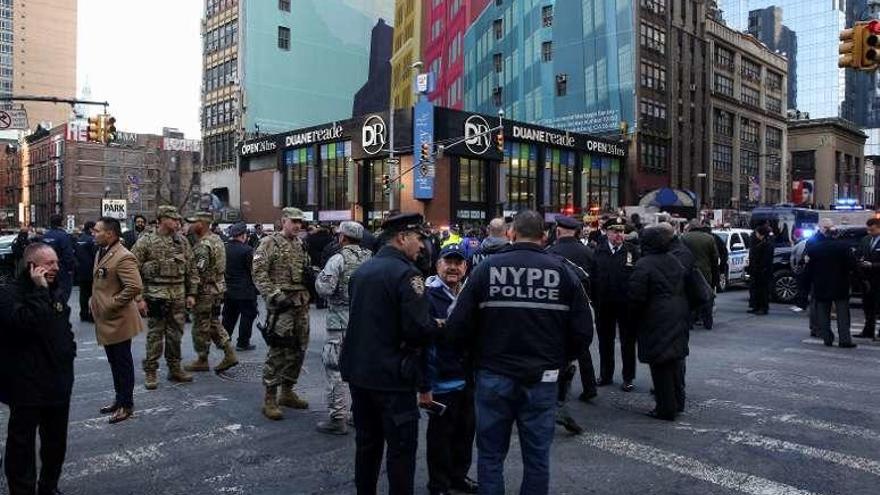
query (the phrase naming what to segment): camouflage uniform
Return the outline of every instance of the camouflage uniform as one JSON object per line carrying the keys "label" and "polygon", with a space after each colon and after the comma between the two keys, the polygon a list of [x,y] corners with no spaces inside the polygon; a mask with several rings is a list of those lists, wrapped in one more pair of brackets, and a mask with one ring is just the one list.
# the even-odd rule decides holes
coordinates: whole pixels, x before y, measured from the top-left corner
{"label": "camouflage uniform", "polygon": [[[163,354],[163,347],[166,361],[171,372],[180,372],[181,352],[181,339],[184,332],[185,318],[185,297],[190,291],[194,283],[198,284],[198,276],[191,263],[192,253],[189,243],[186,238],[175,232],[170,235],[163,235],[156,229],[142,234],[130,251],[137,257],[144,284],[143,296],[147,303],[149,311],[146,356],[143,362],[144,372],[155,372],[158,368],[158,360]],[[159,217],[179,218],[176,208],[168,206],[159,206]]]}
{"label": "camouflage uniform", "polygon": [[230,339],[225,329],[221,324],[219,316],[225,291],[225,270],[226,262],[225,247],[220,239],[216,234],[208,233],[205,237],[197,241],[193,248],[193,261],[195,269],[199,276],[199,283],[193,285],[191,295],[196,296],[196,304],[193,309],[193,330],[192,335],[194,349],[199,356],[208,356],[211,341],[221,350],[225,348]]}
{"label": "camouflage uniform", "polygon": [[316,280],[316,289],[318,294],[328,299],[328,311],[326,319],[327,340],[322,350],[322,359],[328,383],[326,398],[331,420],[343,420],[347,417],[350,401],[347,388],[342,379],[339,366],[339,356],[344,335],[349,319],[349,280],[357,268],[371,257],[371,252],[357,245],[347,245],[342,248],[341,252],[331,257]]}
{"label": "camouflage uniform", "polygon": [[297,383],[309,341],[309,318],[308,314],[309,294],[305,284],[305,270],[309,269],[308,256],[300,238],[287,239],[280,231],[263,238],[255,251],[253,261],[253,280],[265,301],[268,314],[266,333],[269,349],[263,371],[263,383],[268,388],[282,386],[289,388]]}

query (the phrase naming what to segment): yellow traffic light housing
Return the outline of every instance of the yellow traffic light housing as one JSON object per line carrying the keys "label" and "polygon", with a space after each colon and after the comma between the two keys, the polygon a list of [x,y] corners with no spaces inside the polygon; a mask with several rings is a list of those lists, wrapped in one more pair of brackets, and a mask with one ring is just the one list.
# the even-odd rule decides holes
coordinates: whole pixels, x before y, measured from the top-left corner
{"label": "yellow traffic light housing", "polygon": [[496,144],[498,152],[502,154],[503,156],[504,150],[504,137],[503,132],[498,132],[496,139]]}
{"label": "yellow traffic light housing", "polygon": [[90,117],[88,120],[88,141],[95,142],[103,142],[104,137],[103,134],[103,115],[99,115],[94,117]]}
{"label": "yellow traffic light housing", "polygon": [[423,143],[421,146],[420,162],[424,163],[430,161],[431,157],[431,151],[429,143]]}
{"label": "yellow traffic light housing", "polygon": [[104,138],[102,142],[108,144],[117,140],[117,130],[115,126],[116,121],[115,117],[109,115],[105,115],[104,124]]}
{"label": "yellow traffic light housing", "polygon": [[387,192],[390,191],[391,185],[391,179],[390,175],[386,174],[382,176],[382,185],[383,191]]}
{"label": "yellow traffic light housing", "polygon": [[859,21],[851,28],[845,29],[840,32],[839,56],[838,67],[871,71],[876,70],[880,61],[880,21]]}

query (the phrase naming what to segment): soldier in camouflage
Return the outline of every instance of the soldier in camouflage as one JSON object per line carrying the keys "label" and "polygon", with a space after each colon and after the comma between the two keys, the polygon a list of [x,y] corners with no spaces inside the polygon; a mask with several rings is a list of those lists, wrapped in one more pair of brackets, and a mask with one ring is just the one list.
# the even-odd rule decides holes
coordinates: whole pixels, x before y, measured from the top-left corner
{"label": "soldier in camouflage", "polygon": [[279,405],[299,409],[308,409],[308,403],[294,392],[293,388],[298,379],[308,345],[309,335],[309,293],[306,286],[307,272],[310,268],[306,251],[298,235],[302,228],[304,220],[303,212],[296,208],[289,207],[282,210],[282,230],[263,238],[255,251],[253,261],[253,281],[266,302],[267,316],[266,324],[260,327],[269,349],[263,371],[263,381],[266,391],[262,411],[267,418],[277,420],[284,418]]}
{"label": "soldier in camouflage", "polygon": [[211,341],[218,348],[224,351],[224,358],[214,369],[218,373],[239,364],[227,332],[220,322],[221,307],[225,291],[225,275],[226,259],[225,246],[219,237],[210,230],[214,216],[209,212],[199,212],[187,220],[190,224],[189,230],[197,241],[193,246],[193,262],[195,271],[198,276],[196,281],[190,285],[189,295],[196,297],[196,303],[193,309],[193,320],[192,335],[194,349],[197,355],[196,360],[184,367],[186,371],[205,372],[210,370],[208,359]]}
{"label": "soldier in camouflage", "polygon": [[349,319],[349,280],[357,268],[371,257],[371,252],[359,246],[364,234],[364,229],[359,223],[348,221],[341,224],[338,231],[339,243],[342,247],[341,251],[330,258],[316,279],[316,290],[319,295],[328,299],[328,310],[326,320],[327,339],[322,352],[322,359],[328,383],[326,398],[329,411],[329,421],[322,421],[317,424],[317,430],[323,433],[343,435],[347,433],[347,417],[350,404],[350,399],[347,387],[341,377],[339,366],[339,356],[344,335]]}
{"label": "soldier in camouflage", "polygon": [[146,389],[153,390],[157,388],[158,359],[164,354],[169,370],[168,380],[179,382],[191,382],[193,377],[181,368],[181,341],[184,331],[186,309],[193,307],[196,299],[187,296],[193,283],[198,278],[191,263],[192,254],[189,242],[177,232],[181,217],[174,206],[163,205],[158,208],[157,216],[159,224],[154,231],[145,232],[130,250],[137,258],[144,285],[143,298],[138,304],[139,310],[148,316],[148,328],[146,348],[146,357],[143,362]]}

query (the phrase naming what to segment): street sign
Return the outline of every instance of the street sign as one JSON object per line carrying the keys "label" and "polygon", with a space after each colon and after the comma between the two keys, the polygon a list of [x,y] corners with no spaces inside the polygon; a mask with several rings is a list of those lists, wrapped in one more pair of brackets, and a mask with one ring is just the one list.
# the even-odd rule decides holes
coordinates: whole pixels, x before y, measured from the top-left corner
{"label": "street sign", "polygon": [[387,158],[385,161],[387,165],[392,166],[401,164],[400,163],[400,159],[396,158]]}
{"label": "street sign", "polygon": [[120,220],[127,220],[127,201],[124,199],[102,199],[101,204],[101,208],[102,216],[113,218]]}
{"label": "street sign", "polygon": [[26,110],[22,109],[8,109],[0,111],[0,130],[17,129],[28,129]]}

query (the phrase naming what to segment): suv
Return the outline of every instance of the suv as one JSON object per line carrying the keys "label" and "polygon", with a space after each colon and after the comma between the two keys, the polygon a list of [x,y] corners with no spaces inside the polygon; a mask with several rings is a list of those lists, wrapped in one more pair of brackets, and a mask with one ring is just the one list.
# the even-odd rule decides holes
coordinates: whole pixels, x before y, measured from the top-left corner
{"label": "suv", "polygon": [[[774,267],[772,296],[775,301],[788,304],[793,303],[797,295],[799,272],[795,272],[791,264],[791,253],[796,250],[801,251],[802,245],[807,240],[801,240],[795,247],[777,246],[774,251]],[[838,235],[832,242],[841,242],[846,244],[850,252],[854,256],[860,242],[867,234],[867,228],[863,226],[838,226]],[[851,293],[853,297],[860,296],[862,291],[862,286],[857,274],[853,273],[851,277]]]}
{"label": "suv", "polygon": [[712,234],[718,236],[722,240],[726,247],[728,256],[728,264],[726,273],[721,273],[719,279],[719,287],[721,291],[725,291],[731,285],[748,283],[749,276],[746,272],[748,267],[751,230],[745,229],[713,229]]}

